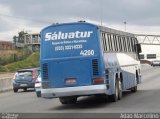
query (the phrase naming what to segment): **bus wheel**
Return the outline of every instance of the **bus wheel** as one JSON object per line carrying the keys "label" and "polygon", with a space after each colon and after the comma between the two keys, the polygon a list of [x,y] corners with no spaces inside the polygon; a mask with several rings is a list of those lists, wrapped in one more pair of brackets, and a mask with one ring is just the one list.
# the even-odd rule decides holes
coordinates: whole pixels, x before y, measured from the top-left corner
{"label": "bus wheel", "polygon": [[131,88],[131,92],[137,92],[137,86]]}
{"label": "bus wheel", "polygon": [[116,80],[115,87],[115,93],[113,95],[109,95],[109,101],[114,102],[116,102],[118,100],[119,88],[118,84],[118,80]]}
{"label": "bus wheel", "polygon": [[[137,92],[137,85],[135,86],[130,89],[132,93],[133,92]],[[136,70],[136,85],[139,81],[138,72]]]}
{"label": "bus wheel", "polygon": [[122,99],[122,93],[123,95],[122,90],[122,83],[119,79],[118,81],[118,87],[119,85],[118,90],[118,98],[119,100]]}
{"label": "bus wheel", "polygon": [[63,104],[75,104],[77,101],[77,97],[62,97],[58,99],[60,100],[59,101]]}

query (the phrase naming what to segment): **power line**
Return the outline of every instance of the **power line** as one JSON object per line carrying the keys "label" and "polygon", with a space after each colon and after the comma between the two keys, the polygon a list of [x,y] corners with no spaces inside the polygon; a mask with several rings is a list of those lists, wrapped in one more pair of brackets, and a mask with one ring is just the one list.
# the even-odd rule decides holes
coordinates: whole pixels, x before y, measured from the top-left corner
{"label": "power line", "polygon": [[52,24],[54,24],[48,21],[39,20],[31,18],[26,18],[25,16],[25,18],[21,16],[15,16],[3,14],[0,13],[0,16],[5,17],[7,17],[21,20],[29,21],[43,23]]}

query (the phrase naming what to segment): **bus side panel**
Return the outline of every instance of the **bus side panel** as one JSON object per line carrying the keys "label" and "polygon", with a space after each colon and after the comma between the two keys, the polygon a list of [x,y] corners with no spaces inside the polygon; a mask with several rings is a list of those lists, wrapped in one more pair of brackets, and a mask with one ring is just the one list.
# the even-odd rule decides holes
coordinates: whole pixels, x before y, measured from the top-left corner
{"label": "bus side panel", "polygon": [[[108,52],[110,53],[104,53],[104,58],[105,66],[109,73],[108,72],[109,76],[109,81],[110,85],[109,94],[113,94],[114,92],[115,77],[115,74],[121,72],[123,76],[123,90],[129,89],[137,85],[136,78],[136,70],[139,64],[138,64],[139,62],[131,56],[134,56],[134,53],[133,55],[129,55],[125,53],[114,53]],[[119,76],[118,78],[120,78]]]}

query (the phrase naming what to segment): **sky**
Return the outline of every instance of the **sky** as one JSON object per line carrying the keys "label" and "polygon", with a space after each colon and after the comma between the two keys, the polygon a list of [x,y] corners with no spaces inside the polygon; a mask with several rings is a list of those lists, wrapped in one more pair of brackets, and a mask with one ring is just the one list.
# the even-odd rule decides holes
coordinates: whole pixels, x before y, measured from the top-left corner
{"label": "sky", "polygon": [[8,40],[12,41],[13,36],[18,34],[21,30],[31,33],[38,33],[45,27],[50,25],[54,23],[59,23],[76,22],[81,20],[99,25],[104,25],[104,26],[120,30],[125,31],[125,26],[124,22],[126,22],[126,31],[137,34],[153,34],[160,35],[160,0],[0,0],[0,40]]}

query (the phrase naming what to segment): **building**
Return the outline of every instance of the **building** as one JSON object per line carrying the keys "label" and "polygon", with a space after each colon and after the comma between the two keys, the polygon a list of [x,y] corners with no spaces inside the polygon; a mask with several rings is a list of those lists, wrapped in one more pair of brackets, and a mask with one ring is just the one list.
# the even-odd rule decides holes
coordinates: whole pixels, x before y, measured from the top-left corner
{"label": "building", "polygon": [[14,44],[10,41],[0,41],[0,50],[12,50],[14,48]]}
{"label": "building", "polygon": [[18,42],[18,36],[16,39],[16,44],[15,44],[17,48],[24,48],[22,47],[26,46],[30,47],[31,50],[36,51],[40,49],[40,34],[38,33],[34,33],[30,34],[24,34],[22,38],[21,36],[21,42]]}
{"label": "building", "polygon": [[39,45],[40,43],[40,34],[38,33],[33,33],[31,34],[25,34],[24,37],[24,44],[34,44],[37,45],[35,44]]}
{"label": "building", "polygon": [[140,53],[140,59],[143,60],[149,61],[158,60],[156,59],[160,60],[160,35],[154,35],[140,34],[136,34],[136,36],[138,40],[141,45],[142,49],[142,53]]}

